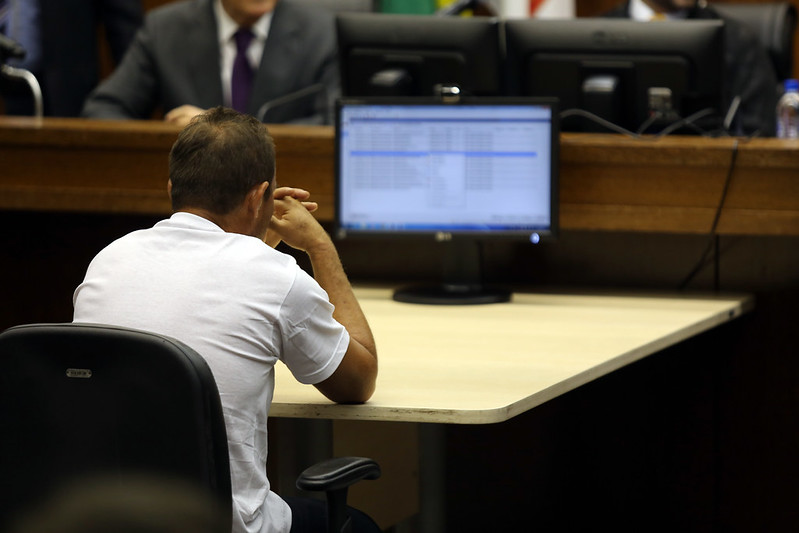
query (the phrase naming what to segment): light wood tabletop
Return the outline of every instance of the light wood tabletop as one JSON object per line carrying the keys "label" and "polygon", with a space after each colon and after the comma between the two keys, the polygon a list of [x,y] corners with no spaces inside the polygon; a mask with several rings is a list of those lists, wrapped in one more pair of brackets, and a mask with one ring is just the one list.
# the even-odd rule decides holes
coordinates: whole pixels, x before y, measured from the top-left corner
{"label": "light wood tabletop", "polygon": [[622,367],[738,317],[754,305],[749,296],[681,295],[644,296],[543,294],[514,294],[511,303],[468,306],[433,306],[393,302],[390,288],[357,288],[356,292],[375,335],[380,368],[376,394],[364,405],[337,405],[325,399],[315,388],[297,383],[283,364],[277,366],[276,392],[269,416],[278,417],[474,424],[499,423]]}

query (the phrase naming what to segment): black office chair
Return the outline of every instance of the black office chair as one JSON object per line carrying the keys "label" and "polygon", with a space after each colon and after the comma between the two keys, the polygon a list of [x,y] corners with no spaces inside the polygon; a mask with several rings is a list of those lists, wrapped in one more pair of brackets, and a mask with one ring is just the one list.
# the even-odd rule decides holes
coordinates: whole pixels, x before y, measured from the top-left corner
{"label": "black office chair", "polygon": [[776,2],[774,3],[713,3],[712,6],[721,14],[735,19],[747,26],[757,35],[771,58],[779,81],[793,77],[794,39],[797,21],[797,10],[791,2]]}
{"label": "black office chair", "polygon": [[[231,486],[226,432],[218,391],[210,369],[202,357],[186,345],[169,337],[125,328],[86,324],[40,324],[13,327],[0,334],[0,486],[0,532],[4,530],[15,516],[41,501],[50,490],[95,474],[123,478],[128,474],[150,473],[186,481],[205,490],[220,505],[228,524],[232,510]],[[347,531],[345,507],[347,486],[362,479],[376,479],[381,474],[378,464],[366,458],[338,458],[322,462],[303,473],[297,481],[302,489],[328,491],[330,532]]]}

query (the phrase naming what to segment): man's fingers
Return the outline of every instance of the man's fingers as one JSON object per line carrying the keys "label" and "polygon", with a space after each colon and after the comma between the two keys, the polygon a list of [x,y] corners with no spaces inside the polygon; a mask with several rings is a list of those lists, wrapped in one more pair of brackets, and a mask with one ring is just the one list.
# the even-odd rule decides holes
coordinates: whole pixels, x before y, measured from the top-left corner
{"label": "man's fingers", "polygon": [[310,192],[306,190],[298,188],[290,187],[280,187],[275,190],[274,195],[274,199],[281,199],[290,197],[299,200],[307,200],[310,196]]}

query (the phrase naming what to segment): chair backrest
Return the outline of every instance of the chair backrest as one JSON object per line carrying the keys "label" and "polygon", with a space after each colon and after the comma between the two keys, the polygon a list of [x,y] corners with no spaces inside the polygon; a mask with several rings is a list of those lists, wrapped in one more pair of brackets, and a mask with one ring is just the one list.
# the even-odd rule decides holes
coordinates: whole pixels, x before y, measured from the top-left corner
{"label": "chair backrest", "polygon": [[164,336],[124,328],[86,324],[43,324],[12,327],[0,335],[0,531],[14,513],[38,502],[48,491],[87,476],[139,474],[146,473],[183,480],[207,489],[229,513],[232,506],[229,463],[225,426],[218,391],[210,368],[201,356],[181,342]]}
{"label": "chair backrest", "polygon": [[794,39],[797,21],[797,10],[791,2],[775,2],[773,3],[712,3],[713,7],[722,15],[733,18],[747,26],[757,35],[771,58],[774,65],[777,76],[780,81],[793,77]]}

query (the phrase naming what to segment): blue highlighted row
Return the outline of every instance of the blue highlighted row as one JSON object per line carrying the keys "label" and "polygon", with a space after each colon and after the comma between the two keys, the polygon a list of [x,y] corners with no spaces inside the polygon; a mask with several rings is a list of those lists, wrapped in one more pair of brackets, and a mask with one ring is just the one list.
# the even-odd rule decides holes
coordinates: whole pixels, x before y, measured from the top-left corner
{"label": "blue highlighted row", "polygon": [[459,155],[469,157],[537,157],[538,153],[534,151],[532,152],[478,152],[456,151],[377,151],[356,150],[348,152],[351,157],[395,157],[399,156],[406,157],[428,157],[434,155]]}
{"label": "blue highlighted row", "polygon": [[399,117],[386,117],[353,116],[349,117],[351,123],[364,122],[405,123],[422,123],[426,124],[447,123],[545,123],[549,123],[553,120],[549,117],[531,118],[513,118],[509,117],[505,118],[490,117],[484,118],[471,117],[459,118],[441,118],[409,117],[405,118]]}
{"label": "blue highlighted row", "polygon": [[496,225],[480,224],[406,224],[376,223],[344,223],[341,227],[351,230],[360,230],[364,231],[385,230],[424,231],[478,232],[495,231],[531,231],[548,229],[546,225],[504,225],[500,224]]}

